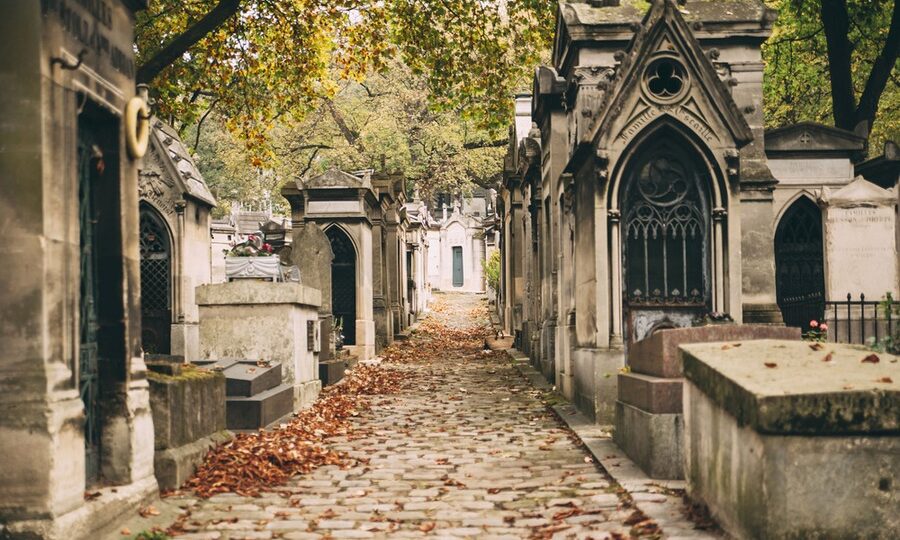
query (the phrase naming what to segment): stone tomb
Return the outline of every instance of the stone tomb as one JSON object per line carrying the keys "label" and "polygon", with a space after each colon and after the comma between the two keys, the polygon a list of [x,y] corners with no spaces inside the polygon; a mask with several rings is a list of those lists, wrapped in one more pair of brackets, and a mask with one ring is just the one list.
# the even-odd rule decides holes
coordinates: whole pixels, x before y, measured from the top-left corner
{"label": "stone tomb", "polygon": [[347,360],[336,357],[333,332],[334,316],[332,312],[332,262],[334,257],[330,240],[317,223],[300,221],[293,228],[293,244],[297,248],[291,252],[291,262],[298,267],[304,284],[321,291],[322,301],[318,311],[321,348],[319,355],[319,376],[323,386],[334,384],[342,378],[346,369]]}
{"label": "stone tomb", "polygon": [[201,369],[189,364],[183,364],[183,357],[161,356],[148,355],[147,363],[149,370],[147,376],[150,387],[150,402],[152,410],[155,439],[154,470],[160,490],[177,489],[192,475],[210,448],[229,439],[231,435],[226,431],[225,404],[225,377],[219,372]]}
{"label": "stone tomb", "polygon": [[678,346],[688,343],[766,339],[800,339],[800,329],[765,325],[747,325],[721,324],[688,328],[660,330],[649,337],[634,344],[629,351],[630,372],[618,375],[618,399],[616,403],[616,424],[614,440],[630,458],[636,462],[650,477],[661,479],[683,479],[682,449],[683,445],[682,389],[683,385],[681,360],[678,355]]}
{"label": "stone tomb", "polygon": [[317,345],[318,311],[322,298],[318,290],[296,283],[275,283],[245,280],[202,286],[197,289],[197,300],[200,307],[200,339],[201,357],[210,360],[248,360],[281,365],[281,383],[292,387],[292,409],[296,410],[314,402],[321,388],[318,371],[318,349]]}
{"label": "stone tomb", "polygon": [[373,305],[374,268],[373,255],[373,219],[379,202],[368,171],[357,175],[333,169],[318,176],[284,186],[281,192],[291,205],[295,249],[292,256],[304,275],[303,264],[297,260],[305,254],[303,243],[296,236],[306,223],[314,223],[322,229],[329,240],[333,257],[331,268],[331,291],[324,294],[330,299],[330,313],[343,324],[346,347],[362,361],[374,359],[376,346],[376,334]]}
{"label": "stone tomb", "polygon": [[197,359],[199,350],[198,321],[199,313],[194,297],[195,287],[211,282],[211,259],[210,212],[217,202],[205,182],[188,148],[179,137],[175,129],[158,119],[153,118],[149,149],[141,165],[138,187],[140,218],[142,345],[146,353],[181,355],[190,360]]}
{"label": "stone tomb", "polygon": [[739,538],[895,538],[900,526],[900,367],[900,358],[880,353],[877,363],[865,360],[872,352],[861,348],[843,345],[828,345],[816,351],[807,343],[764,340],[725,349],[722,343],[685,345],[681,349],[685,380],[685,449],[688,496],[705,504],[727,533]]}

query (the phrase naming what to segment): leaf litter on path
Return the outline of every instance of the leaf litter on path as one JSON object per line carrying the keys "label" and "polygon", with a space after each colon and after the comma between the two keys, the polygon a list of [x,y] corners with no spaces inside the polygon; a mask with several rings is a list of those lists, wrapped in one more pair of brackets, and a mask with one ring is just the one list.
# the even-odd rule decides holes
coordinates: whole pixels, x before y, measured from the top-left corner
{"label": "leaf litter on path", "polygon": [[298,412],[292,420],[274,429],[238,434],[230,441],[210,451],[194,475],[185,485],[201,498],[207,498],[218,493],[230,492],[245,496],[258,496],[261,492],[284,484],[295,475],[308,472],[323,465],[349,467],[358,462],[344,453],[329,449],[324,444],[328,438],[352,433],[352,427],[348,421],[370,405],[365,396],[397,393],[404,385],[404,374],[399,370],[377,366],[358,366],[349,372],[343,381],[322,391],[320,398],[308,409]]}

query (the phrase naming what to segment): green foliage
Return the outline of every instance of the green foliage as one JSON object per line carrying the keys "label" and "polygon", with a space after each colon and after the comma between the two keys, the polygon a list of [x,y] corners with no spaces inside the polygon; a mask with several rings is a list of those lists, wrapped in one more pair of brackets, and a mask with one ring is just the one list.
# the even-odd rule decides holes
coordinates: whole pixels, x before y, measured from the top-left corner
{"label": "green foliage", "polygon": [[[208,117],[202,128],[197,149],[197,163],[225,212],[237,201],[257,207],[265,204],[266,192],[274,203],[284,203],[278,195],[279,186],[290,181],[307,179],[332,167],[350,171],[370,168],[405,175],[410,186],[410,196],[417,190],[423,199],[438,191],[469,193],[474,182],[490,186],[497,182],[502,165],[503,147],[466,148],[467,144],[477,144],[489,139],[491,134],[449,112],[436,111],[430,105],[428,83],[400,62],[392,61],[382,74],[373,74],[361,83],[344,81],[333,99],[322,99],[305,120],[282,119],[270,131],[270,152],[263,167],[250,166],[252,151],[223,127],[223,121],[215,114]],[[188,137],[191,141],[197,133],[191,129]],[[276,205],[276,211],[285,212],[286,208]]]}
{"label": "green foliage", "polygon": [[[207,35],[152,82],[156,113],[183,126],[194,124],[208,108],[214,107],[227,127],[254,149],[252,165],[262,166],[267,156],[267,141],[275,119],[290,116],[300,118],[314,108],[319,99],[333,97],[340,88],[334,76],[335,69],[340,79],[362,81],[374,72],[384,71],[393,57],[400,55],[415,72],[424,76],[429,86],[431,102],[438,110],[457,113],[482,128],[501,129],[511,120],[514,91],[529,86],[531,70],[553,34],[554,0],[500,0],[492,3],[472,0],[388,0],[374,3],[361,0],[256,0],[243,2],[239,13]],[[136,34],[139,64],[147,60],[209,12],[220,0],[156,0],[137,17]]]}
{"label": "green foliage", "polygon": [[[252,145],[262,146],[272,119],[283,114],[302,115],[316,98],[333,94],[337,89],[328,76],[335,44],[334,37],[350,22],[345,3],[332,0],[281,0],[277,2],[262,1],[244,2],[242,10],[203,38],[178,60],[169,66],[152,83],[156,114],[181,126],[193,124],[207,107],[215,107],[231,130],[238,133]],[[145,62],[214,7],[219,0],[156,0],[149,3],[149,9],[139,12],[136,24],[137,62]],[[253,164],[259,167],[261,157],[256,155]]]}
{"label": "green foliage", "polygon": [[900,303],[896,302],[891,292],[887,292],[877,308],[881,311],[884,319],[893,319],[895,327],[893,335],[888,335],[877,341],[873,338],[869,344],[870,348],[879,352],[886,352],[900,355]]}
{"label": "green foliage", "polygon": [[483,263],[484,274],[488,285],[492,291],[496,294],[500,291],[501,260],[499,250],[494,250],[489,257]]}
{"label": "green foliage", "polygon": [[[821,0],[765,0],[768,6],[778,11],[778,20],[774,27],[772,36],[762,48],[766,65],[764,89],[766,124],[772,128],[802,121],[812,121],[833,125],[832,102],[826,40],[820,14]],[[849,40],[853,44],[852,59],[852,78],[857,97],[861,95],[874,61],[884,46],[889,31],[893,0],[848,0],[847,5],[851,22]],[[872,131],[869,149],[878,154],[886,139],[900,140],[900,66],[894,66],[893,77],[881,97],[878,115]]]}

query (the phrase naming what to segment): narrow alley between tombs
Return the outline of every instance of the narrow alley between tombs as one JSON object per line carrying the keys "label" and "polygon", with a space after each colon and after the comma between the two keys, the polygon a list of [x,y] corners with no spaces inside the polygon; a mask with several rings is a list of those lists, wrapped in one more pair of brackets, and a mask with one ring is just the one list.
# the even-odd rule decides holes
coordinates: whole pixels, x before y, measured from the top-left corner
{"label": "narrow alley between tombs", "polygon": [[[378,373],[399,382],[397,393],[358,396],[357,409],[349,413],[349,427],[321,441],[333,457],[320,459],[309,473],[296,475],[283,483],[276,481],[258,492],[252,482],[231,493],[235,477],[247,478],[242,471],[226,471],[231,458],[213,453],[187,488],[164,497],[161,505],[175,510],[167,532],[175,537],[205,539],[272,538],[470,537],[487,538],[620,538],[632,536],[660,536],[659,527],[632,506],[629,495],[619,487],[542,402],[542,395],[521,376],[505,352],[484,350],[485,338],[489,336],[487,307],[483,295],[440,295],[431,314],[414,329],[408,341],[402,341],[385,350],[379,366],[359,366],[341,385],[358,383],[359,372]],[[210,470],[210,463],[219,461],[221,470]],[[334,398],[327,391],[319,401]],[[381,390],[395,387],[382,381]],[[277,433],[268,444],[278,444]]]}

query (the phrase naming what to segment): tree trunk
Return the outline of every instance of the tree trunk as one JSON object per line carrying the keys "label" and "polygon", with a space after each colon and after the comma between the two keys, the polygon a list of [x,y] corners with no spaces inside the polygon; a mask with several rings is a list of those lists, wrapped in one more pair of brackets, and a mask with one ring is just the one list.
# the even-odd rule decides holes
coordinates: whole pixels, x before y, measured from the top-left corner
{"label": "tree trunk", "polygon": [[822,0],[821,13],[826,39],[830,74],[834,121],[836,127],[853,130],[856,124],[856,100],[853,86],[851,66],[851,45],[848,38],[849,30],[849,15],[847,9],[846,0]]}
{"label": "tree trunk", "polygon": [[149,83],[158,76],[160,72],[179,58],[193,46],[211,32],[219,27],[239,10],[241,0],[219,0],[218,4],[196,23],[165,46],[146,62],[139,67],[136,78],[138,83]]}
{"label": "tree trunk", "polygon": [[878,105],[883,92],[900,55],[900,0],[895,0],[889,32],[884,47],[874,63],[856,111],[857,123],[864,121],[868,122],[867,132],[870,131],[877,115]]}

